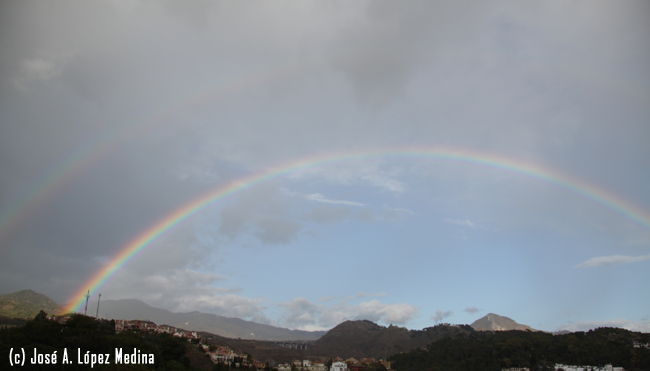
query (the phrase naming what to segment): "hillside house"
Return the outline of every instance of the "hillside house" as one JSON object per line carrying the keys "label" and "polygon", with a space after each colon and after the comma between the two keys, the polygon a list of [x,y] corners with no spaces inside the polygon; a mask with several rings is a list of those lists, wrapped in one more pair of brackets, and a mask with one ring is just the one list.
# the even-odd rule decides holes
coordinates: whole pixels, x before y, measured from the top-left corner
{"label": "hillside house", "polygon": [[235,352],[228,347],[222,346],[218,346],[214,352],[209,353],[211,360],[215,363],[221,362],[228,364],[234,362],[234,358],[239,356]]}
{"label": "hillside house", "polygon": [[306,369],[310,371],[327,371],[327,367],[324,362],[313,362]]}
{"label": "hillside house", "polygon": [[55,321],[61,324],[65,324],[71,317],[67,316],[59,316],[53,315],[48,318],[48,319],[52,321]]}
{"label": "hillside house", "polygon": [[331,368],[330,366],[330,371],[348,371],[347,363],[346,363],[342,361],[335,361],[337,362],[333,362]]}

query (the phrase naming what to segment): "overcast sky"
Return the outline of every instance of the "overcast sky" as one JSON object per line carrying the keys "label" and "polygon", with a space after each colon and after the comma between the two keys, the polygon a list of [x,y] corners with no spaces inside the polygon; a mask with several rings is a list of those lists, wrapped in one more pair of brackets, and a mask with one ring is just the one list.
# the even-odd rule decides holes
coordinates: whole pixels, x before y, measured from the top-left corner
{"label": "overcast sky", "polygon": [[31,288],[62,304],[125,246],[158,221],[210,191],[277,166],[320,155],[413,148],[451,148],[470,154],[488,154],[568,175],[638,208],[637,220],[569,189],[508,169],[440,158],[386,155],[350,159],[300,168],[236,193],[213,204],[167,231],[110,278],[100,290],[103,299],[138,298],[153,306],[176,311],[202,311],[295,329],[326,330],[345,320],[362,319],[419,329],[441,322],[470,323],[491,311],[542,330],[581,329],[610,325],[650,332],[650,17],[648,1],[497,2],[367,1],[127,1],[4,1],[0,11],[0,294]]}

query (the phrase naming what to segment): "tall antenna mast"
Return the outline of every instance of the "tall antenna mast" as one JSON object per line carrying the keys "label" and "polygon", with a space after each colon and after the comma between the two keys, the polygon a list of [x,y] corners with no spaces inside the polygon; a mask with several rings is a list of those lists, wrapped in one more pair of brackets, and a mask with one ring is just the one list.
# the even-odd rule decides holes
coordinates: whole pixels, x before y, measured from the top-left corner
{"label": "tall antenna mast", "polygon": [[98,314],[100,301],[101,297],[101,293],[99,293],[98,302],[97,307],[96,318],[98,318]]}
{"label": "tall antenna mast", "polygon": [[89,290],[88,291],[86,295],[85,295],[86,297],[86,301],[84,315],[87,315],[87,309],[89,297],[90,297]]}

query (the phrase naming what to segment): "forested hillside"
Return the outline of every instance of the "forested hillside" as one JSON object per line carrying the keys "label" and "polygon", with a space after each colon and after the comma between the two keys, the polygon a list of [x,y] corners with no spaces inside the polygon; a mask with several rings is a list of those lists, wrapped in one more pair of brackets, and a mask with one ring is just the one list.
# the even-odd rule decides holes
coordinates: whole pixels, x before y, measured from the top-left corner
{"label": "forested hillside", "polygon": [[[175,338],[168,334],[152,335],[143,335],[131,332],[124,332],[116,334],[113,322],[96,320],[90,317],[76,314],[64,325],[46,319],[44,312],[34,320],[28,321],[24,326],[5,329],[0,329],[0,358],[0,369],[5,370],[11,369],[9,356],[13,347],[14,354],[24,348],[27,360],[21,370],[41,370],[45,369],[84,370],[91,369],[91,364],[83,364],[85,354],[98,356],[106,354],[110,354],[109,365],[94,365],[92,369],[146,370],[151,369],[191,370],[190,361],[186,356],[188,344],[186,339]],[[154,364],[116,364],[115,355],[117,349],[123,349],[125,354],[132,354],[134,348],[141,354],[153,354]],[[39,354],[57,354],[56,367],[52,364],[30,364],[35,348]],[[64,348],[69,356],[69,363],[63,363]],[[79,361],[78,354],[82,355],[82,365]]]}
{"label": "forested hillside", "polygon": [[650,334],[636,332],[615,328],[600,328],[586,332],[579,332],[562,335],[555,335],[541,332],[519,331],[476,332],[447,337],[431,343],[424,349],[417,349],[410,352],[393,355],[390,359],[395,370],[400,371],[447,370],[470,371],[499,371],[503,368],[512,367],[527,367],[533,370],[552,370],[555,363],[574,365],[584,365],[601,366],[607,364],[624,367],[626,371],[650,370],[650,350],[642,346],[634,347],[635,342],[645,344],[650,343]]}
{"label": "forested hillside", "polygon": [[30,319],[37,315],[42,310],[50,314],[59,313],[61,310],[60,306],[53,300],[43,294],[37,293],[32,290],[22,290],[11,294],[0,295],[0,315],[1,315],[11,318],[26,318]]}
{"label": "forested hillside", "polygon": [[310,354],[329,357],[356,358],[363,358],[367,357],[380,359],[396,353],[407,352],[413,349],[426,347],[431,342],[448,336],[452,337],[474,331],[471,327],[464,325],[460,326],[440,325],[419,330],[409,330],[405,328],[396,326],[385,327],[366,320],[345,321],[334,328],[314,343],[314,347],[309,350]]}

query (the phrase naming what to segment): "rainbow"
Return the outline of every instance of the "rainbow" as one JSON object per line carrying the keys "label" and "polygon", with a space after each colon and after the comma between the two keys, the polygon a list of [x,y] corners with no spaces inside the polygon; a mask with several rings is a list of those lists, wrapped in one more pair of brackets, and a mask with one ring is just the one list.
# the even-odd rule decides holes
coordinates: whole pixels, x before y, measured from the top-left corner
{"label": "rainbow", "polygon": [[7,206],[0,215],[0,241],[65,185],[85,170],[91,168],[104,157],[115,150],[120,144],[133,139],[153,129],[158,125],[195,107],[245,90],[265,83],[292,75],[301,75],[310,69],[323,68],[318,64],[297,63],[291,64],[285,64],[268,67],[260,71],[232,76],[217,83],[208,84],[180,99],[175,99],[163,109],[158,108],[147,111],[136,118],[125,122],[119,125],[112,125],[110,129],[100,135],[94,140],[86,142],[71,152],[48,171],[21,196],[16,198],[14,202]]}
{"label": "rainbow", "polygon": [[402,148],[361,150],[321,154],[271,167],[261,172],[246,176],[219,187],[197,198],[156,222],[121,249],[106,265],[75,291],[64,311],[69,312],[77,311],[83,304],[87,291],[95,292],[123,267],[164,233],[198,212],[234,194],[270,180],[311,168],[333,164],[345,161],[387,157],[416,158],[462,162],[515,173],[555,185],[582,196],[616,212],[634,222],[650,232],[650,214],[618,196],[593,185],[545,166],[488,153],[449,147],[408,147]]}
{"label": "rainbow", "polygon": [[[215,83],[209,83],[190,93],[176,98],[157,108],[144,112],[136,118],[117,125],[112,125],[110,129],[100,135],[94,140],[86,142],[71,152],[42,176],[28,189],[0,212],[0,243],[13,230],[69,182],[87,169],[91,168],[104,157],[115,150],[119,145],[147,132],[166,120],[177,116],[195,107],[277,79],[299,75],[325,68],[327,64],[321,61],[300,61],[293,63],[284,63],[272,66],[266,66],[262,70],[234,75]],[[559,71],[571,77],[577,76],[584,80],[597,82],[632,97],[648,100],[648,94],[633,84],[621,85],[619,81],[614,81],[601,74],[587,74],[588,70],[569,69],[566,65],[544,65],[551,71]]]}

